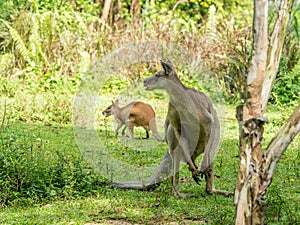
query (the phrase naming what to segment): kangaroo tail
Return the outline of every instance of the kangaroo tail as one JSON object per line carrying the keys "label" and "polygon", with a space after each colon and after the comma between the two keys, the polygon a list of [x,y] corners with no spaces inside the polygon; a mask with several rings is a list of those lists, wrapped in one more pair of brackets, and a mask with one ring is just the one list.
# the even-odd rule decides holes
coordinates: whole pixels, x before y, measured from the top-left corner
{"label": "kangaroo tail", "polygon": [[156,125],[156,121],[154,117],[153,119],[151,119],[149,123],[149,127],[155,137],[158,141],[164,141],[164,137],[163,139],[158,133]]}
{"label": "kangaroo tail", "polygon": [[118,188],[123,189],[145,190],[150,190],[156,187],[157,186],[169,177],[171,176],[172,160],[171,155],[167,152],[164,157],[155,173],[146,181],[144,182],[113,182],[112,185]]}
{"label": "kangaroo tail", "polygon": [[209,168],[210,164],[213,162],[216,155],[218,151],[220,140],[220,123],[216,113],[214,109],[212,109],[212,112],[210,120],[210,124],[209,139],[206,145],[203,158],[201,164],[201,171],[204,171]]}

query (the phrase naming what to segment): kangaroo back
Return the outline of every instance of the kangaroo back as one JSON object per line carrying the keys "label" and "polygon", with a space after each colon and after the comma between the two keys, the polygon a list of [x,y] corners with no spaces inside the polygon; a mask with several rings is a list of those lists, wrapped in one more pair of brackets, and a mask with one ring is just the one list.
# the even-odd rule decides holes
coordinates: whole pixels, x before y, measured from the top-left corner
{"label": "kangaroo back", "polygon": [[130,106],[126,106],[126,108],[128,107],[129,109],[129,118],[133,120],[131,121],[138,125],[145,127],[149,127],[149,124],[152,119],[155,118],[155,113],[152,107],[148,104],[141,102],[135,102]]}

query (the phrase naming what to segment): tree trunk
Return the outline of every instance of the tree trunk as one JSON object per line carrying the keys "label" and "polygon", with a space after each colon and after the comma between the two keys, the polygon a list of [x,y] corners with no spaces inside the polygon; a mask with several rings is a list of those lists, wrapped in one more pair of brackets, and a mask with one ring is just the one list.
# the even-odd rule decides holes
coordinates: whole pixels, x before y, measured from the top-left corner
{"label": "tree trunk", "polygon": [[262,206],[257,199],[260,181],[259,168],[261,160],[261,141],[263,137],[263,120],[261,119],[262,113],[260,105],[261,99],[261,92],[265,73],[267,57],[268,41],[267,37],[268,33],[267,28],[268,4],[268,0],[255,0],[254,24],[253,28],[254,36],[252,59],[247,80],[247,97],[245,105],[237,108],[237,118],[240,124],[240,162],[238,178],[235,194],[236,214],[236,224],[242,225],[247,224],[263,224],[263,210]]}
{"label": "tree trunk", "polygon": [[270,39],[268,53],[267,64],[267,68],[266,75],[264,81],[262,93],[262,101],[261,101],[263,112],[265,112],[266,108],[270,95],[277,73],[281,56],[283,46],[291,11],[293,4],[294,0],[281,0],[278,13],[278,17],[275,23],[273,31]]}
{"label": "tree trunk", "polygon": [[132,0],[131,6],[131,10],[133,21],[132,20],[134,27],[137,27],[139,22],[139,15],[141,10],[141,6],[139,1],[135,0]]}
{"label": "tree trunk", "polygon": [[78,10],[77,9],[77,4],[75,0],[71,0],[71,3],[74,11]]}
{"label": "tree trunk", "polygon": [[105,21],[106,22],[107,22],[109,14],[112,1],[113,0],[105,0],[102,14],[101,19]]}
{"label": "tree trunk", "polygon": [[270,42],[270,47],[268,52],[268,26],[267,22],[268,10],[268,0],[254,0],[253,47],[252,58],[247,79],[247,93],[244,105],[237,107],[237,120],[239,121],[240,133],[239,137],[240,141],[240,162],[238,178],[235,194],[236,214],[236,224],[264,224],[266,190],[271,182],[275,169],[276,165],[282,154],[286,149],[288,145],[299,131],[300,112],[298,107],[284,126],[280,130],[271,143],[263,156],[261,149],[264,131],[263,126],[267,119],[263,118],[268,100],[277,72],[288,21],[293,0],[282,0],[280,3],[280,8]]}

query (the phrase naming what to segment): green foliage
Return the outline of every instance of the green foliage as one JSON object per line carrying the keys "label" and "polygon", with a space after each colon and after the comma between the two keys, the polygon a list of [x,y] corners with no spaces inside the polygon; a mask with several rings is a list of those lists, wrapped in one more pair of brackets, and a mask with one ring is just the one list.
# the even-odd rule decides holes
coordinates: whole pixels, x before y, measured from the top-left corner
{"label": "green foliage", "polygon": [[10,60],[10,67],[0,76],[12,76],[10,75],[26,69],[34,70],[40,79],[46,73],[58,73],[64,76],[73,76],[79,72],[82,60],[82,58],[91,57],[84,52],[92,50],[96,45],[87,46],[90,42],[86,37],[88,33],[88,24],[94,18],[87,14],[82,14],[75,12],[54,10],[53,12],[49,11],[41,12],[31,12],[23,11],[10,23],[1,19],[1,25],[9,31],[0,33],[0,40],[5,40],[0,47],[0,52],[6,53],[12,53],[14,56],[14,60]]}
{"label": "green foliage", "polygon": [[[73,142],[71,142],[72,145],[63,147],[61,144],[58,149],[56,144],[67,141],[63,139],[63,135],[72,136],[72,130],[64,128],[54,127],[50,129],[46,129],[38,125],[31,126],[30,129],[26,128],[29,124],[21,124],[19,123],[16,128],[14,124],[8,126],[2,125],[1,130],[0,161],[0,205],[13,205],[28,199],[35,201],[57,198],[70,198],[84,195],[92,193],[97,189],[96,186],[104,181],[86,165]],[[60,133],[62,139],[57,139],[55,133]]]}
{"label": "green foliage", "polygon": [[296,105],[299,103],[300,99],[300,84],[299,86],[300,80],[300,61],[297,63],[291,71],[287,72],[287,64],[288,60],[286,58],[282,58],[281,63],[280,71],[273,89],[270,100],[273,104],[280,105]]}
{"label": "green foliage", "polygon": [[34,71],[28,71],[27,75],[21,80],[12,80],[6,77],[0,78],[1,84],[0,89],[0,93],[4,98],[0,99],[1,106],[0,111],[1,113],[5,107],[8,112],[6,116],[7,120],[38,121],[48,124],[67,123],[71,123],[73,96],[79,83],[79,78],[71,78],[47,74],[38,84],[34,78]]}
{"label": "green foliage", "polygon": [[[221,1],[202,1],[194,0],[185,2],[171,1],[140,1],[141,13],[138,18],[138,27],[132,24],[134,15],[130,7],[132,1],[122,1],[120,5],[114,2],[113,7],[117,22],[112,26],[103,23],[99,18],[103,6],[101,2],[76,0],[76,6],[72,6],[71,1],[48,0],[18,1],[9,0],[0,4],[4,7],[0,9],[3,14],[0,25],[3,30],[0,34],[0,59],[4,66],[0,70],[0,75],[9,77],[22,74],[31,71],[35,74],[33,82],[40,82],[43,76],[54,73],[58,75],[72,77],[83,77],[92,62],[117,47],[125,43],[146,40],[160,40],[178,43],[202,58],[205,63],[218,79],[223,92],[229,101],[236,102],[240,94],[243,99],[245,94],[244,83],[249,64],[249,56],[251,52],[251,37],[252,3],[248,1],[239,1],[233,0],[225,3]],[[292,13],[292,18],[286,43],[284,47],[283,56],[288,59],[287,67],[280,67],[287,72],[293,69],[299,59],[299,17],[297,13],[300,6],[296,5]],[[270,7],[271,17],[271,25],[275,18],[276,9],[274,4],[274,8]],[[118,82],[120,87],[126,82]],[[129,80],[137,80],[134,76]],[[10,16],[6,15],[5,12],[10,12]],[[125,78],[129,74],[125,71]],[[95,25],[91,30],[91,24]]]}
{"label": "green foliage", "polygon": [[266,213],[266,224],[297,224],[299,221],[299,215],[296,215],[293,213],[299,210],[299,204],[290,203],[289,199],[287,199],[281,194],[281,190],[273,186],[272,186],[268,192],[267,208],[268,208],[267,212]]}
{"label": "green foliage", "polygon": [[[294,212],[299,212],[299,203],[293,201],[293,199],[299,199],[299,194],[300,193],[296,194],[297,190],[299,190],[299,186],[298,182],[300,175],[300,170],[299,166],[300,160],[300,156],[299,151],[297,152],[287,151],[283,156],[280,163],[277,166],[275,175],[273,179],[272,184],[268,190],[267,206],[266,217],[266,224],[295,224],[299,223],[300,219],[300,214]],[[299,149],[299,138],[295,138],[297,139],[290,145]],[[286,187],[290,187],[287,190]]]}
{"label": "green foliage", "polygon": [[116,76],[112,76],[100,87],[102,87],[101,92],[101,94],[109,94],[107,93],[117,94],[121,92],[123,90],[128,86],[129,86],[130,82],[128,79],[121,79],[120,77]]}
{"label": "green foliage", "polygon": [[8,21],[10,21],[14,18],[12,18],[15,13],[18,13],[18,11],[26,7],[28,1],[24,0],[9,0],[5,1],[0,1],[0,19],[6,20]]}
{"label": "green foliage", "polygon": [[0,21],[5,24],[9,30],[11,36],[14,42],[15,42],[16,48],[20,53],[22,58],[23,58],[25,62],[29,63],[31,67],[34,67],[35,65],[34,61],[30,58],[32,58],[30,51],[26,48],[25,44],[22,39],[21,37],[15,29],[9,25],[6,21],[2,20]]}

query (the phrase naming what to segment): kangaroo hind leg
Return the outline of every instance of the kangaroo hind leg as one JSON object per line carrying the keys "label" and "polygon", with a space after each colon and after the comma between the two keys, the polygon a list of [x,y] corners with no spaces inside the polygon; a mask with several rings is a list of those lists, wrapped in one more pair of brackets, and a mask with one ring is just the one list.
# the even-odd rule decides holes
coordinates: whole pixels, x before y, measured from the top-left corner
{"label": "kangaroo hind leg", "polygon": [[175,134],[175,132],[172,126],[169,126],[167,133],[167,141],[169,149],[169,152],[171,156],[172,160],[172,194],[176,197],[180,197],[187,198],[194,197],[194,196],[189,194],[183,193],[182,194],[179,190],[178,184],[179,180],[179,176],[180,162],[183,155],[182,149]]}
{"label": "kangaroo hind leg", "polygon": [[202,174],[204,174],[206,182],[206,192],[210,194],[220,194],[225,196],[228,197],[232,195],[232,193],[225,191],[221,190],[217,190],[215,189],[214,180],[215,177],[213,167],[213,162],[212,162],[209,167],[205,172],[202,172]]}

